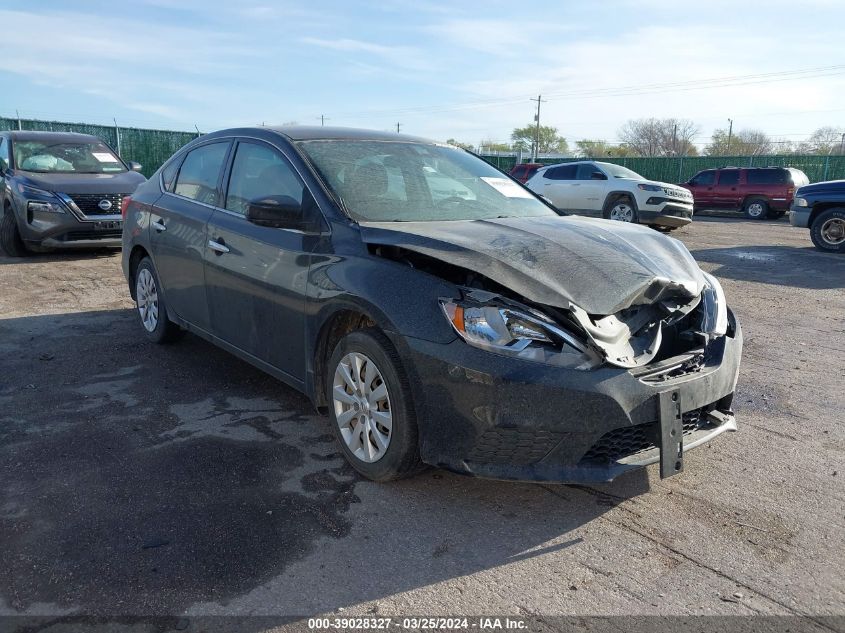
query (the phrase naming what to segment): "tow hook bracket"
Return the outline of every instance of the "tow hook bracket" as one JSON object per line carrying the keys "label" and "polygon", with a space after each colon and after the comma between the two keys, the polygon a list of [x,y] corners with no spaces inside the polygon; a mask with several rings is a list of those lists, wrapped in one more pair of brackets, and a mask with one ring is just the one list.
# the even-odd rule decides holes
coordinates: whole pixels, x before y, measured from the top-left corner
{"label": "tow hook bracket", "polygon": [[681,394],[678,389],[659,393],[660,457],[660,478],[666,478],[679,473],[683,471],[683,427]]}

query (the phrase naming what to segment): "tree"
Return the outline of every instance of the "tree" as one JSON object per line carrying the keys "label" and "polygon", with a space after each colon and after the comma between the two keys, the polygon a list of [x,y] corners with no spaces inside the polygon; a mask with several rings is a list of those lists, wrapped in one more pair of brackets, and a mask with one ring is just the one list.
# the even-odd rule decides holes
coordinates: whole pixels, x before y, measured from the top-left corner
{"label": "tree", "polygon": [[509,144],[495,141],[491,139],[485,139],[480,142],[479,146],[480,152],[511,152],[512,148]]}
{"label": "tree", "polygon": [[632,155],[631,149],[626,145],[612,145],[603,140],[597,140],[583,139],[576,142],[576,154],[581,157],[587,158],[616,157],[628,156]]}
{"label": "tree", "polygon": [[773,153],[775,145],[769,136],[760,130],[750,129],[741,130],[729,136],[729,131],[723,127],[713,131],[710,144],[705,148],[705,153],[710,156],[753,156]]}
{"label": "tree", "polygon": [[816,130],[806,141],[799,144],[796,149],[797,153],[810,154],[819,154],[842,153],[843,137],[844,129],[827,126]]}
{"label": "tree", "polygon": [[468,150],[474,150],[474,146],[472,144],[460,142],[452,138],[446,140],[447,145],[448,144]]}
{"label": "tree", "polygon": [[618,131],[619,139],[636,155],[649,157],[660,156],[680,156],[698,155],[697,149],[693,142],[700,129],[691,120],[670,118],[662,119],[650,118],[646,119],[630,120]]}
{"label": "tree", "polygon": [[[538,153],[557,153],[566,154],[569,150],[566,139],[558,135],[558,129],[553,126],[539,126],[539,144]],[[530,124],[522,128],[515,128],[511,134],[512,146],[513,150],[524,151],[528,151],[533,148],[537,134],[537,129],[535,124]]]}

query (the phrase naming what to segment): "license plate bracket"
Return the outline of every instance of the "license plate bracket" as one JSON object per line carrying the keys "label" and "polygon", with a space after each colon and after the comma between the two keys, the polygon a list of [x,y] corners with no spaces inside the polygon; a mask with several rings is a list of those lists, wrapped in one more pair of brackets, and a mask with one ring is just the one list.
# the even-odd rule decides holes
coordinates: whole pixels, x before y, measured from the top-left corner
{"label": "license plate bracket", "polygon": [[683,423],[681,393],[679,389],[659,393],[660,458],[660,478],[667,478],[683,471]]}

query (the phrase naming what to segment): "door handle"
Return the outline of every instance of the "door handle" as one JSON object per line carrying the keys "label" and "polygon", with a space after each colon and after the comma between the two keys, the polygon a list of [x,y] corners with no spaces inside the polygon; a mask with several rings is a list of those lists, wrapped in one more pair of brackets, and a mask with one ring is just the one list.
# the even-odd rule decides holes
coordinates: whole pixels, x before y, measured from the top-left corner
{"label": "door handle", "polygon": [[167,227],[166,226],[161,219],[154,221],[151,226],[159,233],[165,231]]}
{"label": "door handle", "polygon": [[225,253],[229,253],[230,249],[223,243],[221,238],[219,241],[215,240],[209,240],[208,247],[212,250],[218,255]]}

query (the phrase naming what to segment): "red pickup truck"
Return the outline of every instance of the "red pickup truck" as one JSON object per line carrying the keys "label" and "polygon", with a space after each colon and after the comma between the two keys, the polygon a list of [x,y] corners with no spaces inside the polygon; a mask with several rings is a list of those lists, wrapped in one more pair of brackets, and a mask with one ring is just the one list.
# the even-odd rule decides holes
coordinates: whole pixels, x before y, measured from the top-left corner
{"label": "red pickup truck", "polygon": [[535,174],[537,170],[544,166],[542,163],[523,163],[515,165],[509,173],[513,178],[524,184]]}
{"label": "red pickup truck", "polygon": [[699,172],[687,182],[680,184],[694,194],[695,209],[722,208],[742,210],[749,219],[779,219],[789,210],[796,188],[808,184],[809,180],[802,170],[786,167],[744,168],[725,167],[717,169],[710,169]]}

